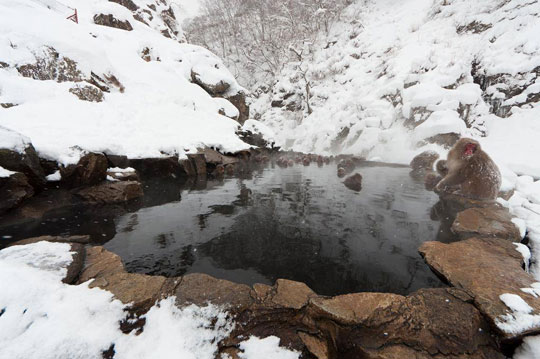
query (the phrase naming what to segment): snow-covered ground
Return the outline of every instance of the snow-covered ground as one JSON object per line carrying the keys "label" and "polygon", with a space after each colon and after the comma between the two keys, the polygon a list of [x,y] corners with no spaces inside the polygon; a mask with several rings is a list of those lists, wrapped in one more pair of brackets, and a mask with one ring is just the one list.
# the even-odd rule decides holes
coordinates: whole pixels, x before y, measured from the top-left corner
{"label": "snow-covered ground", "polygon": [[[21,133],[30,139],[41,156],[66,164],[77,161],[79,152],[73,148],[139,157],[152,157],[175,154],[183,156],[185,152],[204,145],[217,147],[227,151],[236,151],[249,147],[234,135],[239,123],[218,114],[225,100],[213,98],[197,85],[190,82],[192,69],[207,81],[223,81],[231,85],[229,92],[233,93],[241,89],[220,59],[201,47],[181,43],[181,32],[174,40],[161,35],[166,26],[157,20],[157,12],[153,14],[151,23],[147,18],[148,25],[134,19],[134,13],[117,3],[101,0],[5,0],[0,3],[0,78],[0,103],[17,105],[6,109],[0,108],[0,125]],[[102,102],[83,101],[69,91],[73,88],[92,85],[80,81],[48,80],[44,81],[21,76],[17,68],[43,59],[55,68],[68,67],[64,61],[55,66],[51,48],[62,57],[74,60],[77,70],[70,72],[75,79],[90,79],[92,73],[104,78],[113,74],[122,86],[108,85],[111,89]],[[128,31],[94,24],[93,16],[101,13],[114,15],[119,21],[128,20],[134,30]],[[150,11],[148,5],[163,6],[161,2],[135,0],[142,10]],[[76,7],[79,19],[77,24],[65,18],[73,13]],[[149,63],[141,58],[144,48],[149,48]],[[0,146],[4,147],[6,139],[1,135]]]}
{"label": "snow-covered ground", "polygon": [[[193,305],[180,309],[174,305],[175,297],[162,300],[146,313],[146,323],[142,335],[122,334],[118,323],[125,318],[124,305],[113,298],[111,293],[97,288],[90,289],[87,283],[79,285],[67,285],[61,282],[67,272],[66,268],[72,261],[69,244],[60,243],[39,242],[31,245],[11,247],[0,252],[0,282],[2,286],[0,293],[0,359],[57,358],[83,359],[102,358],[102,352],[108,350],[114,343],[115,359],[152,358],[214,359],[218,341],[228,335],[234,326],[224,310],[214,306],[198,307]],[[260,338],[252,337],[241,343],[242,359],[259,359],[262,352],[265,359],[297,359],[299,354],[279,347],[279,339],[275,337]]]}

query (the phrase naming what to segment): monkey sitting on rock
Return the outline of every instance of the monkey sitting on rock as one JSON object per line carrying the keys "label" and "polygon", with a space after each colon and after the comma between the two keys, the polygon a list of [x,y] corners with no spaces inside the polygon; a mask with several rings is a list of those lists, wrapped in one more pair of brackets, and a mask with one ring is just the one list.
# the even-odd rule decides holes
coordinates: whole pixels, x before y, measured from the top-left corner
{"label": "monkey sitting on rock", "polygon": [[426,188],[434,185],[434,191],[440,194],[457,192],[465,197],[478,200],[493,200],[497,198],[501,184],[501,175],[497,166],[489,156],[489,155],[482,150],[480,144],[475,140],[468,138],[461,138],[453,147],[449,152],[446,161],[438,161],[436,167],[440,177],[434,174],[428,174],[426,177]]}

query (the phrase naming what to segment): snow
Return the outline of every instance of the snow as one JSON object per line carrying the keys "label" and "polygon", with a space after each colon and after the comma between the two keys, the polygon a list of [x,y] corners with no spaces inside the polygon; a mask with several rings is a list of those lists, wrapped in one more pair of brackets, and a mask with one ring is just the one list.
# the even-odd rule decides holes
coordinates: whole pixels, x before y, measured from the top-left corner
{"label": "snow", "polygon": [[[107,350],[114,344],[115,358],[154,358],[213,359],[219,341],[227,336],[235,326],[228,314],[218,307],[211,305],[205,307],[189,306],[181,309],[175,306],[175,297],[164,299],[151,308],[145,316],[146,321],[143,332],[139,335],[122,333],[118,325],[126,316],[126,306],[113,298],[112,294],[98,288],[89,289],[88,282],[80,285],[68,285],[61,282],[67,271],[67,267],[72,261],[71,245],[64,243],[52,243],[44,241],[22,246],[14,246],[0,251],[0,282],[3,286],[0,295],[0,359],[47,358],[100,359],[103,351]],[[269,359],[297,359],[298,354],[279,347],[279,338],[271,337],[263,340],[253,339],[245,341],[243,359],[259,359],[262,352]]]}
{"label": "snow", "polygon": [[[12,148],[20,148],[23,141],[5,128],[19,132],[31,140],[40,156],[66,164],[78,162],[81,153],[79,149],[123,155],[133,158],[173,155],[185,156],[186,152],[205,146],[212,146],[230,153],[249,148],[235,134],[239,123],[217,113],[223,106],[223,101],[216,101],[201,88],[191,82],[191,71],[194,67],[202,76],[230,83],[230,94],[242,90],[218,57],[205,49],[166,38],[154,29],[134,19],[130,11],[115,3],[96,0],[63,0],[48,8],[39,0],[7,0],[0,3],[0,51],[3,60],[12,67],[0,69],[0,101],[19,105],[3,111],[0,120],[0,142]],[[83,77],[90,78],[90,71],[102,77],[108,74],[114,75],[126,89],[122,93],[113,87],[110,93],[104,93],[104,101],[99,103],[80,100],[68,90],[81,83],[32,80],[21,76],[13,66],[36,62],[36,57],[44,57],[46,46],[54,48],[59,54],[75,61]],[[133,27],[133,32],[93,24],[93,15],[100,12],[109,13],[120,19],[128,19]],[[144,62],[140,54],[147,46],[154,57],[159,57],[160,61]],[[79,25],[65,19],[72,11],[67,6],[78,9]]]}
{"label": "snow", "polygon": [[240,349],[244,352],[239,354],[240,359],[262,358],[267,359],[299,359],[300,353],[279,347],[280,339],[274,336],[270,336],[262,339],[252,335],[249,339],[240,343]]}
{"label": "snow", "polygon": [[497,327],[507,333],[515,334],[523,332],[531,328],[537,327],[540,323],[540,315],[530,314],[533,312],[533,308],[528,305],[521,297],[515,294],[506,293],[499,296],[501,300],[510,310],[507,314],[498,318],[496,322]]}
{"label": "snow", "polygon": [[[10,149],[19,153],[23,153],[27,146],[28,147],[30,140],[26,137],[16,132],[4,127],[0,125],[0,148],[6,149]],[[1,91],[1,85],[0,88]]]}
{"label": "snow", "polygon": [[4,178],[9,177],[13,174],[15,173],[15,172],[8,170],[0,166],[0,178]]}
{"label": "snow", "polygon": [[529,272],[529,267],[530,263],[531,253],[529,249],[526,245],[519,243],[512,243],[516,246],[516,250],[523,256],[523,260],[525,268],[526,271]]}
{"label": "snow", "polygon": [[46,177],[47,181],[51,182],[60,181],[61,179],[61,174],[59,170],[58,170],[53,173],[47,176]]}
{"label": "snow", "polygon": [[523,339],[523,344],[519,347],[516,350],[513,357],[515,359],[540,359],[540,336],[528,336]]}

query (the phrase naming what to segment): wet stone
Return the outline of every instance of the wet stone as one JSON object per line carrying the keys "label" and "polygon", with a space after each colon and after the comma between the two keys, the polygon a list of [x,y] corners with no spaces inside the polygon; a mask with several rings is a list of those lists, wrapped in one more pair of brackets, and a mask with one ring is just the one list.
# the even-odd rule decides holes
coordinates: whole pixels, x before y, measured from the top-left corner
{"label": "wet stone", "polygon": [[97,204],[106,204],[127,202],[141,197],[144,195],[142,187],[140,183],[135,181],[120,181],[118,182],[109,182],[96,186],[83,189],[77,192],[76,195],[87,202]]}
{"label": "wet stone", "polygon": [[536,280],[522,268],[523,257],[516,249],[515,244],[507,240],[494,238],[473,238],[449,244],[437,242],[427,242],[422,245],[419,250],[430,267],[437,273],[455,287],[464,289],[473,298],[475,305],[488,319],[494,328],[498,329],[505,339],[515,339],[527,334],[540,333],[540,322],[527,329],[514,331],[499,325],[511,311],[499,297],[504,294],[514,294],[520,296],[531,308],[531,315],[540,315],[540,299],[522,290],[524,288],[531,288]]}
{"label": "wet stone", "polygon": [[515,242],[520,242],[522,238],[518,229],[515,224],[511,221],[512,218],[507,209],[497,206],[482,208],[470,208],[464,211],[458,213],[456,218],[452,226],[452,231],[462,239],[473,237],[493,237],[506,239]]}

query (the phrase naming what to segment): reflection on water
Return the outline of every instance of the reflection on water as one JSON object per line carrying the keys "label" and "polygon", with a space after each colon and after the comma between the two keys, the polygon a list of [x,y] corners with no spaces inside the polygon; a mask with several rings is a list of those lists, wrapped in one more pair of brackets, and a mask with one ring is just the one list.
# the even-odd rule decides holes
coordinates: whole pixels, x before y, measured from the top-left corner
{"label": "reflection on water", "polygon": [[330,295],[363,291],[382,291],[408,294],[418,288],[440,286],[440,282],[430,271],[417,252],[421,242],[436,239],[439,223],[430,219],[430,209],[437,201],[437,196],[425,190],[422,182],[409,177],[409,168],[364,165],[356,170],[363,175],[363,189],[359,193],[347,189],[336,175],[336,166],[320,167],[313,165],[288,168],[266,168],[249,179],[232,178],[193,187],[176,188],[174,201],[141,209],[116,217],[116,234],[104,247],[121,255],[129,271],[171,276],[200,272],[246,284],[261,283],[273,284],[277,278],[286,278],[305,282],[318,293]]}

